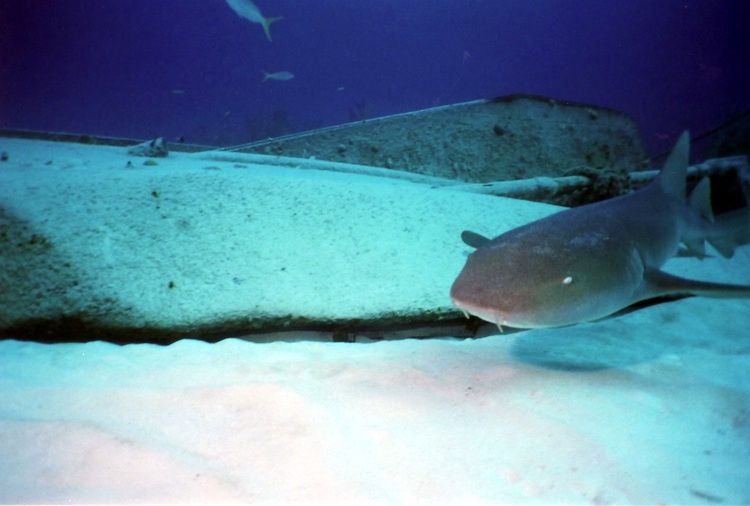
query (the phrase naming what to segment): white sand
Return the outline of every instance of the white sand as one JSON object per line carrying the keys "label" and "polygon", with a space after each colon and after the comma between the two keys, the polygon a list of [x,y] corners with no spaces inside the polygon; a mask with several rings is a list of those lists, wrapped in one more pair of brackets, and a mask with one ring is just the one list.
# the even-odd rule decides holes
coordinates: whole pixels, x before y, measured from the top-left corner
{"label": "white sand", "polygon": [[[458,503],[695,504],[750,503],[750,301],[691,298],[651,307],[600,322],[559,329],[528,331],[473,340],[437,339],[348,344],[305,342],[258,344],[232,339],[213,344],[184,340],[168,347],[140,344],[120,347],[103,343],[45,345],[0,340],[0,502],[302,502],[454,504]],[[693,278],[750,283],[750,247],[730,259],[674,259],[667,270]],[[484,226],[495,218],[480,206],[455,211],[458,216],[426,216],[425,223],[449,220],[458,228],[470,210]],[[423,247],[406,253],[422,253],[430,235],[418,235]],[[454,246],[448,253],[460,255],[463,248]],[[73,170],[86,162],[71,161]],[[452,261],[459,269],[464,257]]]}
{"label": "white sand", "polygon": [[4,471],[0,476],[0,502],[102,502],[215,501],[403,503],[455,503],[706,504],[710,495],[732,505],[750,501],[747,461],[750,457],[750,360],[746,329],[750,326],[749,304],[736,301],[707,302],[696,298],[652,307],[608,321],[555,330],[537,330],[476,340],[407,340],[367,344],[285,343],[257,344],[232,339],[213,344],[184,340],[166,348],[143,344],[120,347],[102,343],[45,345],[7,341],[0,343],[0,444]]}

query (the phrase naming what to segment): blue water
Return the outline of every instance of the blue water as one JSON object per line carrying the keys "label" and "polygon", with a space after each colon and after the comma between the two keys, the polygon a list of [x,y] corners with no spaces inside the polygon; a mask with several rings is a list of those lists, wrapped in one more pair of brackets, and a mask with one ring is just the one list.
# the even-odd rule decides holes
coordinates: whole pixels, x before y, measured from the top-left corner
{"label": "blue water", "polygon": [[[223,0],[2,0],[0,7],[0,127],[19,128],[144,138],[160,135],[200,143],[226,145],[359,119],[514,93],[531,93],[615,108],[627,112],[635,119],[652,154],[669,148],[683,128],[699,134],[750,106],[750,36],[746,27],[750,14],[750,2],[739,0],[399,0],[256,0],[265,16],[285,16],[271,28],[273,43],[266,40],[261,27],[238,17]],[[294,80],[261,82],[263,70],[293,72]]]}

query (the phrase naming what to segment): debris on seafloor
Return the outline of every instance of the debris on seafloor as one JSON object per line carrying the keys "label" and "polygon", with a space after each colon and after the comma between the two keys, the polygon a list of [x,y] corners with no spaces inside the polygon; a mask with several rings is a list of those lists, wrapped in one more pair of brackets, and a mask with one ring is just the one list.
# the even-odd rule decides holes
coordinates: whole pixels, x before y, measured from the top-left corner
{"label": "debris on seafloor", "polygon": [[162,136],[153,140],[138,144],[128,149],[128,154],[135,156],[152,157],[168,157],[168,146],[166,141]]}

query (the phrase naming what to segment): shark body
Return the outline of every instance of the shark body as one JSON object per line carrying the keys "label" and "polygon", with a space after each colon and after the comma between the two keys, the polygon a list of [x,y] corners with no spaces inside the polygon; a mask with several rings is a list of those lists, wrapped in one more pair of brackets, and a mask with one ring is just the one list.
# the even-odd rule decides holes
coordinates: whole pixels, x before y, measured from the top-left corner
{"label": "shark body", "polygon": [[267,18],[263,16],[259,8],[250,0],[226,0],[227,3],[232,10],[239,16],[251,22],[261,24],[261,25],[268,40],[271,41],[270,28],[271,24],[284,18],[281,17],[271,17]]}
{"label": "shark body", "polygon": [[704,241],[708,241],[725,257],[731,256],[736,246],[750,242],[750,208],[730,212],[713,218],[710,207],[708,179],[704,179],[693,191],[688,205],[685,198],[685,182],[689,150],[689,137],[686,131],[680,138],[658,177],[643,189],[605,201],[566,210],[509,231],[491,240],[468,231],[462,234],[465,243],[476,248],[452,286],[450,294],[454,305],[468,313],[498,325],[523,328],[556,327],[601,318],[641,300],[667,295],[699,295],[715,297],[750,297],[750,286],[723,284],[684,279],[661,271],[660,267],[684,245],[695,256],[704,257]]}

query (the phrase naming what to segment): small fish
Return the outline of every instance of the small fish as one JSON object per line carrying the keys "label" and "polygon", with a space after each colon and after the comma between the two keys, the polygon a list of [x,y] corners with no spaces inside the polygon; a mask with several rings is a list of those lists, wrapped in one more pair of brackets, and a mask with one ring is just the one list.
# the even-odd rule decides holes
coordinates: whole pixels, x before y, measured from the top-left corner
{"label": "small fish", "polygon": [[265,72],[267,71],[262,71],[264,77],[262,82],[269,80],[274,80],[285,81],[293,79],[294,75],[290,72],[286,71],[282,71],[271,73]]}
{"label": "small fish", "polygon": [[239,16],[251,22],[261,24],[268,40],[271,41],[270,28],[271,24],[284,18],[282,17],[271,17],[267,18],[262,15],[258,7],[250,0],[226,0],[227,3],[232,10]]}
{"label": "small fish", "polygon": [[465,243],[477,248],[468,258],[465,266],[452,286],[450,294],[454,305],[465,312],[501,326],[532,328],[563,326],[602,318],[641,300],[667,295],[697,295],[711,297],[750,297],[750,286],[717,283],[680,278],[660,270],[661,266],[678,252],[682,243],[696,257],[705,257],[704,241],[711,243],[723,257],[730,257],[736,247],[750,242],[750,207],[714,216],[711,209],[709,179],[703,178],[686,201],[686,175],[690,139],[686,131],[677,142],[664,167],[655,180],[643,189],[605,201],[566,210],[509,231],[491,240],[471,232],[461,234]]}

